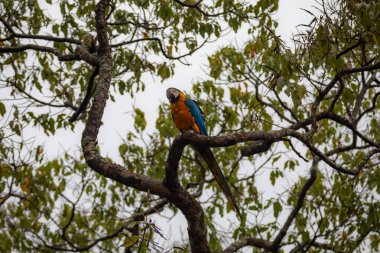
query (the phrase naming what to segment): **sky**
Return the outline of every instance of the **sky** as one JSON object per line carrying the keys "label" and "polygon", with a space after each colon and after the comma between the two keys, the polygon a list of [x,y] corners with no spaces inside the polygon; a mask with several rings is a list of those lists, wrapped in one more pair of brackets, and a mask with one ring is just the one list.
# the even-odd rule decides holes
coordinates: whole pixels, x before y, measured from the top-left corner
{"label": "sky", "polygon": [[[163,82],[158,78],[145,77],[146,84],[146,88],[144,92],[131,99],[129,95],[117,96],[115,102],[108,101],[103,120],[103,125],[100,131],[99,138],[99,142],[102,154],[110,157],[117,162],[121,161],[118,155],[118,148],[128,129],[133,127],[132,107],[133,105],[141,109],[146,113],[147,124],[147,129],[151,131],[154,130],[155,122],[158,112],[158,107],[161,102],[167,102],[165,92],[167,88],[174,87],[189,93],[194,82],[207,78],[205,71],[207,64],[207,56],[212,52],[223,46],[231,44],[242,46],[249,40],[249,36],[244,31],[240,31],[236,34],[232,32],[220,39],[215,43],[207,44],[202,48],[186,60],[192,65],[188,66],[177,63],[174,76]],[[314,1],[308,0],[280,0],[279,9],[275,17],[279,24],[277,32],[290,48],[292,45],[291,39],[293,34],[297,32],[296,26],[305,22],[311,17],[300,8],[309,9],[313,5]],[[75,151],[80,148],[80,140],[81,134],[84,128],[84,124],[78,122],[73,133],[70,131],[59,130],[55,136],[48,137],[39,130],[30,130],[30,136],[37,135],[40,143],[45,145],[48,157],[53,158],[63,153],[61,149]]]}
{"label": "sky", "polygon": [[[220,39],[215,43],[207,44],[202,48],[187,59],[192,66],[185,66],[178,63],[175,70],[175,75],[171,78],[161,83],[160,78],[156,78],[146,77],[146,91],[131,99],[129,95],[117,96],[115,102],[108,101],[105,111],[99,136],[98,141],[102,155],[110,156],[115,162],[122,162],[118,155],[118,148],[128,129],[133,127],[132,107],[133,105],[141,109],[146,113],[147,125],[148,130],[153,131],[155,126],[155,122],[158,112],[158,107],[160,103],[167,102],[165,92],[168,87],[175,87],[184,91],[189,92],[194,82],[207,78],[205,71],[207,63],[207,56],[212,52],[223,46],[231,44],[242,46],[249,40],[249,36],[243,30],[236,34],[232,32]],[[306,12],[300,9],[310,9],[314,2],[310,0],[280,0],[279,10],[275,17],[279,24],[277,32],[290,48],[292,45],[291,36],[297,32],[296,26],[308,21],[310,17]],[[29,129],[25,136],[36,137],[36,144],[43,144],[48,158],[54,158],[63,154],[64,150],[74,152],[80,150],[80,142],[84,124],[78,122],[73,132],[69,131],[60,130],[53,136],[46,136],[41,129]],[[187,237],[186,223],[185,218],[178,214],[171,223],[171,228],[167,228],[167,221],[157,216],[154,218],[158,227],[167,229],[167,232],[171,231],[170,242],[181,241]],[[231,219],[228,216],[224,220]]]}

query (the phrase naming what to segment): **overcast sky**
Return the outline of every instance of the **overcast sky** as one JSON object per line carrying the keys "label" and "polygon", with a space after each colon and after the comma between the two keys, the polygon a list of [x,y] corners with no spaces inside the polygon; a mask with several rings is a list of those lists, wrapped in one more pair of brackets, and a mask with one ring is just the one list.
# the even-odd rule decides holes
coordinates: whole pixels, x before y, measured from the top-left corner
{"label": "overcast sky", "polygon": [[[166,102],[165,90],[169,87],[174,87],[189,92],[194,82],[198,80],[206,79],[207,75],[204,72],[207,65],[207,56],[219,48],[226,45],[232,44],[241,46],[250,39],[246,32],[243,30],[236,34],[232,32],[220,39],[215,43],[207,45],[187,59],[191,66],[185,66],[178,63],[176,68],[174,77],[162,83],[160,78],[156,78],[146,77],[146,91],[132,99],[127,95],[116,97],[116,102],[108,101],[103,120],[103,125],[101,129],[98,141],[100,146],[101,153],[110,157],[117,162],[121,161],[118,155],[118,148],[128,129],[133,128],[132,105],[134,104],[145,112],[149,130],[152,131],[155,126],[155,122],[158,110],[158,106],[162,101]],[[310,0],[280,0],[280,5],[279,10],[275,17],[279,24],[277,32],[290,48],[292,44],[291,40],[292,34],[296,33],[296,26],[308,21],[310,16],[300,8],[310,9],[314,2]],[[37,136],[36,144],[44,144],[49,158],[53,158],[62,154],[63,150],[68,151],[76,151],[80,149],[80,140],[84,125],[78,122],[74,132],[59,130],[56,135],[47,137],[40,129],[33,129],[29,128],[25,135],[29,137]],[[181,240],[187,238],[186,225],[186,220],[178,214],[175,220],[170,224],[175,224],[172,228],[172,235],[169,241]],[[164,219],[156,223],[161,229],[167,226]],[[167,234],[165,230],[163,234]]]}
{"label": "overcast sky", "polygon": [[[226,36],[220,39],[216,43],[208,44],[187,59],[191,66],[185,66],[178,63],[173,77],[161,83],[160,77],[153,80],[149,75],[143,79],[146,80],[146,89],[144,93],[138,94],[135,98],[131,99],[129,95],[120,96],[116,97],[116,102],[108,101],[103,120],[104,124],[100,130],[99,141],[102,154],[107,155],[119,162],[118,151],[118,147],[127,130],[133,126],[133,118],[131,113],[133,104],[145,111],[148,124],[148,129],[152,131],[155,126],[155,121],[158,110],[158,106],[162,101],[166,102],[165,90],[169,87],[174,87],[189,92],[194,82],[198,80],[206,79],[207,75],[204,72],[207,65],[207,56],[222,46],[232,44],[241,46],[251,38],[242,30],[237,34],[231,32]],[[314,1],[308,0],[280,0],[280,6],[275,18],[279,24],[277,32],[288,46],[292,46],[291,38],[292,34],[296,33],[296,26],[307,21],[311,17],[300,8],[309,9],[313,5]],[[30,130],[25,134],[31,137],[37,135],[37,144],[44,144],[50,159],[62,154],[62,149],[74,151],[78,150],[80,146],[80,139],[84,125],[78,122],[74,132],[59,130],[55,136],[48,137],[40,130]]]}

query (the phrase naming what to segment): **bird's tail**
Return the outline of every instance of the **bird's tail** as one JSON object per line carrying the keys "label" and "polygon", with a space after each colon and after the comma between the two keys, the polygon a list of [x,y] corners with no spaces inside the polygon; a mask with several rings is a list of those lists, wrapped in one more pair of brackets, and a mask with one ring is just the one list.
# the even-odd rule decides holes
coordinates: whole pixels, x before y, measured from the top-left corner
{"label": "bird's tail", "polygon": [[213,154],[209,147],[200,147],[198,146],[193,148],[200,154],[208,166],[212,173],[217,183],[222,190],[226,197],[241,220],[243,219],[236,201],[231,191],[227,180],[226,179]]}

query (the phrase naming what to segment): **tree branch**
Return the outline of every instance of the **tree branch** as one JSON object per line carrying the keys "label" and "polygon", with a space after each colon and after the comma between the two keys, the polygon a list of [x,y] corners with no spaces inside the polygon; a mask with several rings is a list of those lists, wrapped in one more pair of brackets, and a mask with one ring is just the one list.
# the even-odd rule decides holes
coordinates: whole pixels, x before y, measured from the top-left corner
{"label": "tree branch", "polygon": [[348,48],[336,55],[336,59],[338,59],[343,55],[351,51],[357,47],[363,44],[364,42],[362,38],[360,37],[357,43]]}
{"label": "tree branch", "polygon": [[20,87],[14,82],[10,81],[11,85],[16,88],[19,92],[23,94],[28,98],[42,105],[44,105],[57,108],[70,108],[74,110],[75,110],[78,108],[68,103],[60,104],[53,104],[53,101],[49,102],[46,102],[34,97],[28,93]]}
{"label": "tree branch", "polygon": [[372,156],[380,153],[380,148],[374,148],[376,149],[372,149],[372,150],[366,153],[368,154],[364,157],[363,158],[361,162],[357,167],[356,172],[359,173],[363,170],[364,166],[365,166]]}
{"label": "tree branch", "polygon": [[223,252],[224,253],[231,253],[236,252],[240,249],[247,246],[252,246],[254,247],[263,249],[267,251],[271,251],[271,242],[267,240],[256,238],[248,237],[245,237],[241,238],[237,241],[234,242],[226,248]]}
{"label": "tree branch", "polygon": [[185,54],[177,56],[174,56],[174,57],[168,54],[164,48],[162,41],[158,38],[157,37],[153,37],[151,38],[142,38],[128,41],[122,42],[115,44],[111,44],[111,47],[114,48],[126,45],[144,41],[156,41],[158,44],[162,53],[165,57],[165,58],[173,60],[178,60],[187,56],[189,56],[193,54],[196,51],[203,47],[208,40],[207,39],[198,47],[192,50]]}
{"label": "tree branch", "polygon": [[307,192],[311,187],[315,181],[317,176],[318,166],[319,159],[316,157],[314,157],[311,168],[310,169],[310,176],[302,188],[300,193],[296,204],[292,211],[290,213],[283,226],[274,240],[272,246],[273,250],[276,251],[279,249],[281,241],[282,241],[286,234],[289,228],[293,221],[296,217],[301,209],[306,196]]}
{"label": "tree branch", "polygon": [[[369,79],[368,81],[362,80],[364,81],[362,88],[357,96],[355,100],[354,108],[352,111],[352,117],[354,122],[357,122],[357,118],[360,112],[360,108],[364,99],[365,95],[366,94],[369,87],[374,80],[374,75],[372,75]],[[363,75],[363,79],[364,79],[364,73]]]}
{"label": "tree branch", "polygon": [[[104,176],[111,178],[128,186],[166,198],[177,206],[184,214],[188,222],[189,241],[193,252],[209,252],[206,229],[204,221],[204,213],[199,203],[186,191],[178,184],[168,184],[170,188],[165,186],[161,180],[155,179],[145,176],[136,174],[124,169],[120,166],[112,163],[101,157],[96,147],[98,141],[96,141],[107,100],[112,76],[112,57],[106,29],[105,9],[110,2],[106,0],[100,0],[96,9],[96,23],[99,45],[98,51],[99,57],[99,73],[98,84],[95,92],[93,101],[82,137],[82,147],[87,164],[93,169]],[[173,171],[173,178],[176,179],[179,160],[186,143],[177,139],[181,144],[182,149],[178,152],[172,147],[170,153],[176,152],[178,159],[172,166],[168,162],[167,171]],[[176,148],[176,143],[172,145]],[[170,175],[166,177],[171,179]]]}
{"label": "tree branch", "polygon": [[93,94],[94,87],[94,83],[95,79],[99,72],[99,68],[100,67],[96,66],[89,79],[86,91],[86,93],[80,105],[75,112],[69,119],[69,122],[73,122],[77,120],[78,116],[85,111],[88,105]]}
{"label": "tree branch", "polygon": [[[79,45],[82,43],[79,40],[71,38],[58,37],[47,35],[42,35],[24,34],[20,34],[15,32],[11,26],[4,18],[0,17],[0,20],[8,30],[11,34],[6,40],[8,40],[12,38],[33,39],[50,41],[57,42],[62,42],[75,44]],[[4,41],[4,39],[0,39],[0,41]]]}
{"label": "tree branch", "polygon": [[166,186],[164,185],[162,180],[151,178],[143,175],[139,175],[127,170],[121,166],[113,163],[102,157],[97,150],[97,138],[108,96],[112,73],[112,57],[107,34],[106,29],[105,10],[108,5],[109,1],[105,0],[101,0],[96,9],[96,25],[98,36],[99,46],[98,50],[99,56],[99,73],[98,84],[94,94],[94,98],[82,136],[82,147],[85,159],[90,168],[104,176],[110,178],[127,186],[129,186],[139,190],[164,197],[168,197],[170,193]]}
{"label": "tree branch", "polygon": [[380,92],[379,92],[375,94],[373,98],[371,107],[365,110],[359,115],[357,119],[358,121],[366,114],[370,112],[376,108],[377,102],[377,98],[379,97],[380,93]]}
{"label": "tree branch", "polygon": [[330,91],[339,80],[344,76],[348,74],[355,73],[370,71],[378,69],[380,69],[380,62],[378,62],[371,65],[370,65],[358,68],[344,69],[337,73],[327,86],[326,88],[319,92],[318,96],[316,96],[315,100],[312,106],[311,115],[315,115],[317,110],[317,108],[320,103],[324,98]]}
{"label": "tree branch", "polygon": [[170,149],[166,166],[166,172],[165,185],[168,187],[172,194],[168,199],[179,208],[186,217],[188,224],[188,228],[189,240],[192,252],[210,252],[207,239],[207,231],[204,219],[204,213],[202,208],[198,201],[184,189],[181,186],[178,180],[178,170],[179,162],[185,147],[189,142],[184,139],[181,135],[175,139]]}
{"label": "tree branch", "polygon": [[330,111],[332,112],[334,109],[335,105],[338,100],[344,89],[344,84],[342,80],[340,80],[339,83],[339,88],[336,95],[335,95],[333,100],[329,108],[329,112]]}
{"label": "tree branch", "polygon": [[66,231],[67,229],[70,225],[74,218],[75,213],[75,209],[76,209],[74,204],[72,202],[72,208],[69,220],[67,222],[62,229],[62,231],[61,235],[62,239],[68,243],[71,247],[76,248],[77,248],[66,236]]}
{"label": "tree branch", "polygon": [[[365,142],[375,147],[380,147],[380,144],[377,143],[369,139],[356,129],[356,126],[349,120],[333,112],[322,112],[320,113],[315,115],[315,120],[318,121],[325,119],[329,119],[346,127],[351,130],[359,137]],[[287,128],[297,130],[304,127],[306,125],[312,124],[312,118],[314,117],[312,117],[305,119],[305,120],[292,125]]]}
{"label": "tree branch", "polygon": [[198,3],[192,4],[188,4],[183,2],[179,0],[174,0],[174,2],[175,2],[182,6],[190,8],[194,8],[195,9],[205,16],[208,17],[217,17],[226,14],[230,13],[234,13],[234,11],[230,10],[218,13],[213,14],[209,13],[206,12],[199,7],[201,1],[196,2]]}
{"label": "tree branch", "polygon": [[60,61],[66,61],[83,60],[92,65],[92,66],[96,66],[97,64],[97,58],[89,53],[82,50],[79,50],[80,52],[73,54],[63,54],[61,53],[56,49],[50,47],[37,45],[33,44],[26,44],[24,45],[10,46],[0,47],[0,53],[11,53],[22,52],[28,50],[33,50],[35,51],[51,53],[58,57],[59,62]]}
{"label": "tree branch", "polygon": [[[241,155],[244,156],[249,156],[260,153],[265,152],[269,150],[273,143],[273,141],[254,141],[248,145],[243,147],[241,150]],[[279,141],[281,140],[277,140],[275,141]]]}

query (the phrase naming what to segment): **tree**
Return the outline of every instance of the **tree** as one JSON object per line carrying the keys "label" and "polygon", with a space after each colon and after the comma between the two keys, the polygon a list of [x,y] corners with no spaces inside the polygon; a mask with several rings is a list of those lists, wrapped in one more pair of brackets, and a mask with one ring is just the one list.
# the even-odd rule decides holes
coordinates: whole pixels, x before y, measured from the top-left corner
{"label": "tree", "polygon": [[[182,213],[187,221],[188,240],[179,247],[168,246],[175,252],[235,252],[248,246],[272,252],[285,251],[347,252],[379,250],[380,137],[379,72],[380,3],[376,1],[320,1],[314,9],[305,11],[312,16],[310,23],[303,25],[293,39],[294,47],[287,46],[276,33],[277,22],[271,18],[278,7],[277,1],[258,1],[252,4],[237,0],[199,1],[161,0],[155,1],[115,0],[83,1],[9,1],[0,4],[0,60],[2,94],[10,95],[0,103],[0,112],[3,117],[0,133],[1,173],[1,206],[0,250],[5,251],[122,251],[129,252],[164,251],[155,241],[160,237],[168,239],[149,217],[154,214],[172,211]],[[227,45],[209,56],[209,79],[194,84],[193,93],[206,113],[209,137],[188,133],[180,134],[173,126],[165,104],[160,105],[155,132],[147,134],[145,113],[134,107],[134,126],[119,149],[124,164],[117,164],[100,154],[101,146],[97,141],[107,100],[126,94],[133,96],[152,85],[143,82],[142,75],[158,75],[163,81],[173,75],[175,63],[183,64],[196,50],[222,36],[226,29],[236,31],[243,29],[253,37],[241,48]],[[222,194],[212,194],[204,204],[199,198],[220,191],[201,160],[186,147],[193,143],[212,147],[241,205],[243,221],[232,219],[229,230],[219,231],[214,218],[234,215]],[[44,147],[24,138],[26,129],[35,126],[51,136],[61,129],[69,131],[82,122],[86,125],[81,140],[82,150],[75,154],[67,152],[53,160],[44,158]],[[266,181],[265,192],[257,186]]]}

